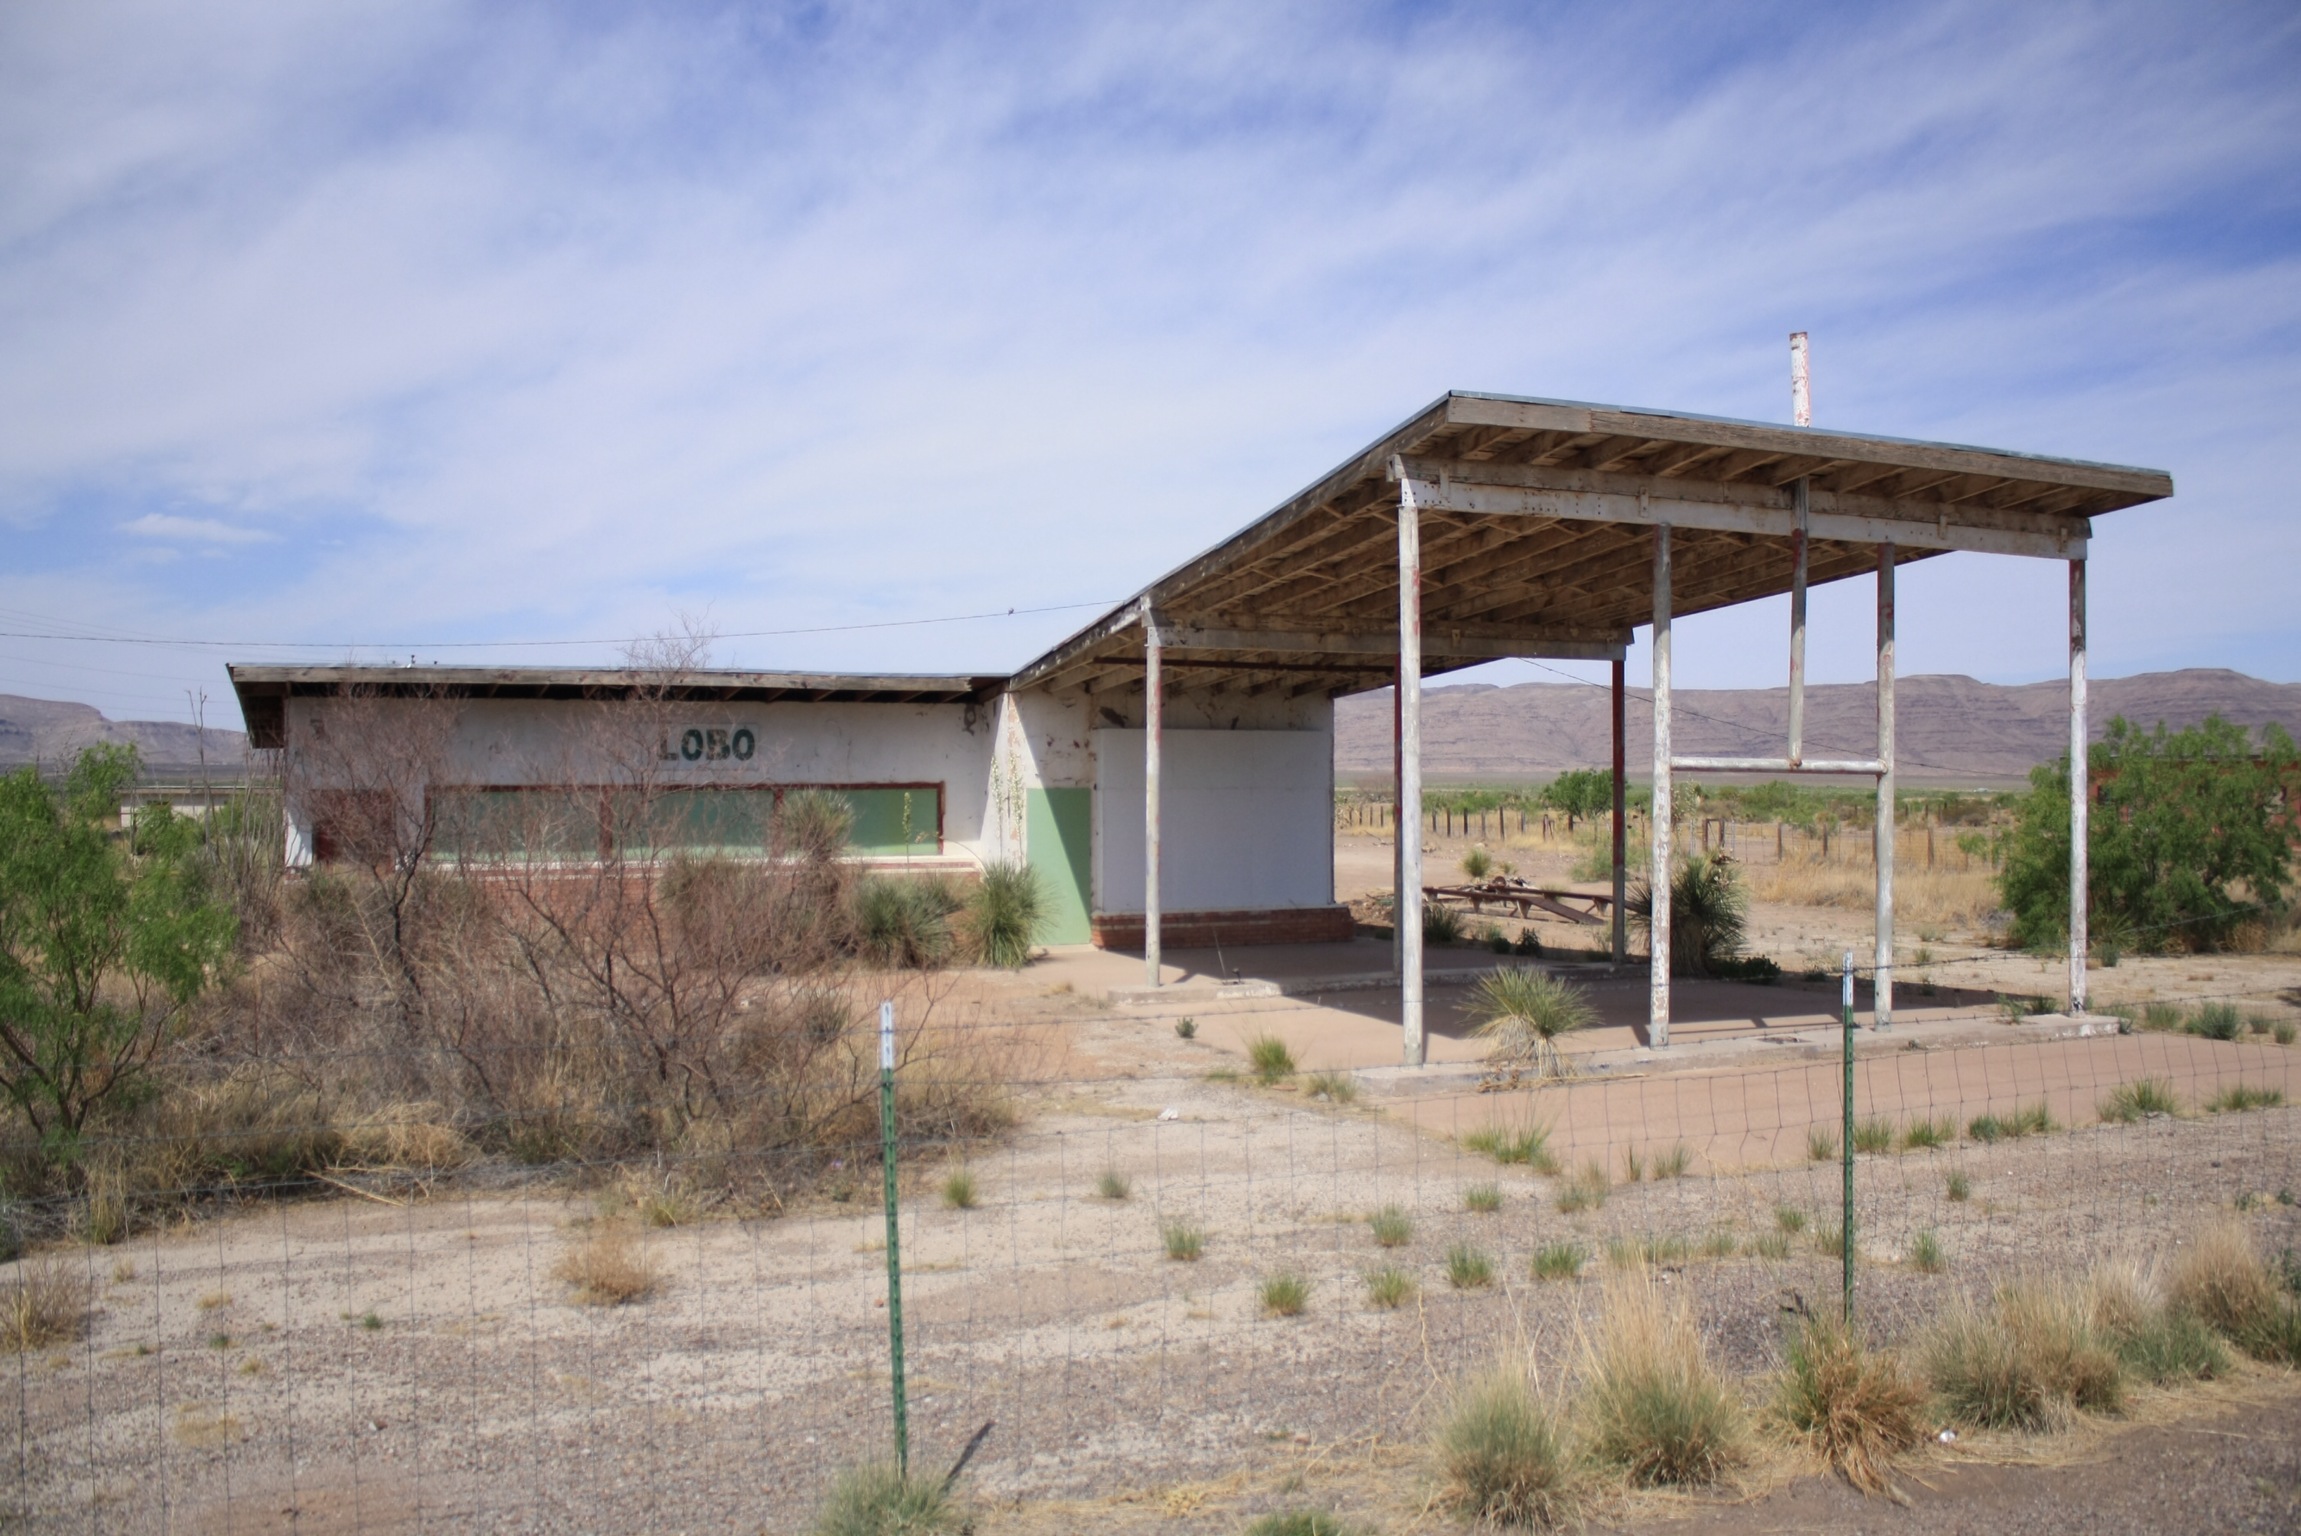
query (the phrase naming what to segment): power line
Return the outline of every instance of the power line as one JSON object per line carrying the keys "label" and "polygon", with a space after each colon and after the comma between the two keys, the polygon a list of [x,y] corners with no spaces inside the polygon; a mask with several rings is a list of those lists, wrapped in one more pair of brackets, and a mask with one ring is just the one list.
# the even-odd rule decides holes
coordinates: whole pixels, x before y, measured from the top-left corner
{"label": "power line", "polygon": [[[168,647],[255,650],[347,651],[352,650],[461,650],[612,646],[639,643],[649,637],[636,636],[523,640],[444,641],[373,640],[328,642],[236,639],[219,640],[88,633],[0,630],[0,638]],[[977,621],[1111,607],[1116,599],[932,617],[720,633],[706,637],[713,641],[839,633]]]}

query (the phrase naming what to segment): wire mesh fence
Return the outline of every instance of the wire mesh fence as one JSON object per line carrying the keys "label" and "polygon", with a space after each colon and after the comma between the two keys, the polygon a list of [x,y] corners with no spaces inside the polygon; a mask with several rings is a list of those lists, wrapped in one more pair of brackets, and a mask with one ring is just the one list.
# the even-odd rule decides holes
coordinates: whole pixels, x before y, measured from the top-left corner
{"label": "wire mesh fence", "polygon": [[[1295,1444],[1346,1456],[1414,1443],[1457,1381],[1506,1352],[1563,1381],[1611,1273],[1640,1269],[1693,1300],[1714,1358],[1741,1374],[1777,1363],[1784,1313],[1836,1305],[1843,1246],[1841,1065],[1832,1031],[1534,1084],[1481,1073],[1316,1065],[1317,1007],[1286,998],[1233,1003],[1190,1042],[1158,1011],[1059,1002],[1025,1026],[988,995],[944,1003],[931,1028],[975,1044],[1015,1117],[1003,1132],[905,1140],[898,1168],[909,1425],[915,1463],[943,1468],[988,1424],[968,1485],[1021,1507],[1190,1488]],[[5,1270],[19,1302],[44,1285],[84,1316],[15,1352],[10,1514],[28,1529],[799,1529],[836,1467],[889,1454],[888,1291],[876,1128],[866,1119],[772,1181],[708,1146],[619,1163],[478,1158],[450,1173],[372,1164],[290,1175],[115,1185],[11,1208],[32,1249]],[[2002,1035],[1910,1043],[1865,1033],[1854,1073],[1856,1309],[1878,1338],[1914,1338],[1949,1300],[2024,1274],[2079,1272],[2105,1253],[2168,1253],[2213,1212],[2238,1212],[2271,1254],[2301,1244],[2301,1052],[2246,1030],[2227,1040],[2168,1030],[2032,1039],[1980,1008],[1969,1022]],[[1258,1075],[1238,1039],[1293,1039],[1303,1067]],[[89,1144],[95,1164],[162,1169],[153,1156]]]}

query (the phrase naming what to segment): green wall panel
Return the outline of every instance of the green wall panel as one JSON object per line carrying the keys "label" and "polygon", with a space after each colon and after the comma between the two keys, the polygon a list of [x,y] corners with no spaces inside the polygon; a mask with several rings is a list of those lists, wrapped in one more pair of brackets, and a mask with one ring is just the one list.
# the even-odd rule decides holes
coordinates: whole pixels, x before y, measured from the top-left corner
{"label": "green wall panel", "polygon": [[1091,823],[1091,790],[1084,788],[1030,789],[1026,830],[1029,866],[1038,874],[1047,914],[1038,936],[1041,943],[1082,944],[1090,941]]}

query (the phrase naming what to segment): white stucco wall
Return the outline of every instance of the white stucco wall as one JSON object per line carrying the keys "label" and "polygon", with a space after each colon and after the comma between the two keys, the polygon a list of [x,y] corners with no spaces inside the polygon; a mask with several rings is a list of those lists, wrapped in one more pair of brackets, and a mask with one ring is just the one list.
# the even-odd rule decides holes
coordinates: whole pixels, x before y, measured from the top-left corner
{"label": "white stucco wall", "polygon": [[[668,786],[935,784],[941,786],[944,854],[970,863],[984,856],[996,723],[993,709],[953,704],[883,704],[828,702],[628,704],[538,700],[470,700],[448,703],[295,699],[288,702],[288,737],[297,781],[319,789],[344,780],[354,754],[365,758],[355,781],[414,795],[424,786],[497,787],[647,782]],[[715,744],[748,729],[754,745],[748,761],[728,755],[689,761],[679,749],[689,728],[704,732]],[[309,817],[291,805],[291,847],[309,847]],[[353,742],[365,737],[378,743],[371,753],[359,753]]]}
{"label": "white stucco wall", "polygon": [[[1169,911],[1295,908],[1330,904],[1333,892],[1331,733],[1317,730],[1179,729],[1170,724],[1165,734],[1162,779],[1162,907]],[[1095,908],[1102,912],[1140,913],[1144,908],[1144,732],[1107,727],[1095,731]]]}

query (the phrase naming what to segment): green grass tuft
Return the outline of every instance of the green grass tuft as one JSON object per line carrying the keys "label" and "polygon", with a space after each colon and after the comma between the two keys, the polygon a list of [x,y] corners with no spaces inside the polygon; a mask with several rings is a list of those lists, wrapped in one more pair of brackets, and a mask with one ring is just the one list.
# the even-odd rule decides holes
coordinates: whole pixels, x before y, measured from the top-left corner
{"label": "green grass tuft", "polygon": [[1541,1173],[1555,1173],[1557,1164],[1547,1148],[1548,1129],[1529,1120],[1510,1126],[1497,1125],[1479,1128],[1463,1136],[1462,1143],[1465,1150],[1483,1154],[1504,1165],[1526,1165]]}
{"label": "green grass tuft", "polygon": [[1935,1149],[1951,1145],[1957,1138],[1957,1129],[1953,1119],[1914,1119],[1903,1132],[1903,1148],[1910,1151]]}
{"label": "green grass tuft", "polygon": [[1481,1183],[1466,1187],[1462,1193],[1464,1208],[1473,1213],[1488,1214],[1498,1211],[1503,1203],[1502,1191],[1498,1185],[1491,1183]]}
{"label": "green grass tuft", "polygon": [[1749,1250],[1753,1256],[1773,1261],[1786,1260],[1792,1247],[1790,1235],[1779,1231],[1757,1234],[1750,1239]]}
{"label": "green grass tuft", "polygon": [[1857,1121],[1854,1131],[1854,1146],[1857,1154],[1876,1154],[1890,1152],[1895,1144],[1895,1130],[1891,1120],[1883,1117],[1872,1117]]}
{"label": "green grass tuft", "polygon": [[1815,1162],[1828,1162],[1837,1160],[1840,1155],[1840,1137],[1837,1129],[1827,1126],[1810,1127],[1806,1136],[1806,1147],[1809,1160]]}
{"label": "green grass tuft", "polygon": [[1380,1309],[1389,1310],[1397,1309],[1419,1293],[1419,1282],[1411,1271],[1395,1266],[1386,1266],[1371,1272],[1366,1278],[1370,1305]]}
{"label": "green grass tuft", "polygon": [[1603,1206],[1610,1192],[1611,1182],[1604,1164],[1593,1159],[1588,1161],[1559,1187],[1555,1201],[1558,1211],[1567,1214]]}
{"label": "green grass tuft", "polygon": [[1782,1233],[1794,1236],[1804,1230],[1808,1222],[1807,1213],[1801,1209],[1787,1205],[1777,1206],[1775,1213],[1777,1227]]}
{"label": "green grass tuft", "polygon": [[941,1479],[930,1475],[908,1478],[890,1462],[853,1468],[839,1475],[811,1527],[813,1536],[932,1536],[936,1533],[958,1532],[967,1528],[964,1513],[944,1491]]}
{"label": "green grass tuft", "polygon": [[1354,1103],[1358,1095],[1358,1086],[1354,1077],[1344,1072],[1322,1071],[1311,1074],[1305,1081],[1303,1093],[1312,1098],[1322,1098],[1336,1104]]}
{"label": "green grass tuft", "polygon": [[947,1208],[964,1210],[973,1208],[978,1204],[979,1192],[975,1179],[969,1170],[962,1167],[948,1174],[941,1184],[941,1199]]}
{"label": "green grass tuft", "polygon": [[1258,1081],[1267,1087],[1275,1084],[1296,1072],[1296,1063],[1287,1044],[1277,1037],[1266,1033],[1256,1036],[1247,1043],[1247,1054],[1250,1067]]}
{"label": "green grass tuft", "polygon": [[2102,1122],[2131,1123],[2150,1115],[2174,1115],[2179,1113],[2179,1104],[2169,1081],[2156,1078],[2145,1078],[2120,1085],[2100,1101],[2096,1109]]}
{"label": "green grass tuft", "polygon": [[1947,1267],[1947,1257],[1938,1235],[1930,1228],[1919,1231],[1912,1240],[1909,1252],[1909,1260],[1912,1266],[1920,1272],[1929,1274],[1940,1273]]}
{"label": "green grass tuft", "polygon": [[1497,1371],[1470,1383],[1455,1399],[1439,1432],[1437,1450],[1446,1502],[1469,1519],[1493,1526],[1548,1526],[1556,1523],[1572,1501],[1576,1463],[1558,1416],[1541,1401],[1521,1374]]}
{"label": "green grass tuft", "polygon": [[1535,1279],[1544,1281],[1572,1279],[1579,1276],[1588,1261],[1588,1251],[1578,1243],[1561,1241],[1546,1244],[1536,1251],[1531,1262],[1531,1273]]}
{"label": "green grass tuft", "polygon": [[1447,1273],[1450,1284],[1457,1289],[1476,1289],[1490,1285],[1495,1277],[1491,1257],[1470,1244],[1456,1244],[1449,1249],[1446,1258]]}
{"label": "green grass tuft", "polygon": [[2277,1088],[2238,1084],[2223,1089],[2204,1105],[2208,1112],[2238,1112],[2255,1109],[2277,1107],[2284,1103],[2283,1092]]}
{"label": "green grass tuft", "polygon": [[1961,1203],[1968,1201],[1971,1196],[1971,1179],[1963,1170],[1952,1169],[1945,1176],[1945,1195],[1950,1201]]}
{"label": "green grass tuft", "polygon": [[2225,1042],[2236,1040],[2243,1031],[2243,1019],[2235,1005],[2222,1001],[2202,1003],[2182,1026],[2186,1032],[2208,1039]]}
{"label": "green grass tuft", "polygon": [[1169,1259],[1180,1262],[1195,1262],[1203,1255],[1205,1244],[1205,1233],[1194,1224],[1179,1220],[1161,1223],[1160,1231],[1162,1244]]}
{"label": "green grass tuft", "polygon": [[1592,1459],[1617,1468],[1639,1486],[1702,1485],[1717,1481],[1742,1456],[1745,1438],[1743,1416],[1734,1389],[1710,1366],[1690,1309],[1682,1295],[1671,1306],[1645,1273],[1609,1283],[1605,1311],[1595,1335],[1586,1343],[1579,1417]]}
{"label": "green grass tuft", "polygon": [[1102,1199],[1115,1202],[1126,1202],[1131,1196],[1131,1178],[1126,1174],[1114,1168],[1105,1170],[1097,1177],[1096,1194]]}
{"label": "green grass tuft", "polygon": [[1401,1207],[1392,1203],[1381,1208],[1369,1220],[1369,1229],[1376,1243],[1385,1248],[1394,1248],[1402,1246],[1412,1239],[1413,1227],[1412,1221]]}
{"label": "green grass tuft", "polygon": [[1290,1272],[1282,1272],[1264,1278],[1259,1291],[1262,1308],[1266,1314],[1282,1317],[1299,1316],[1306,1308],[1310,1290],[1308,1281],[1300,1275]]}
{"label": "green grass tuft", "polygon": [[1353,1528],[1331,1514],[1315,1511],[1289,1511],[1261,1516],[1246,1527],[1243,1536],[1353,1536]]}

